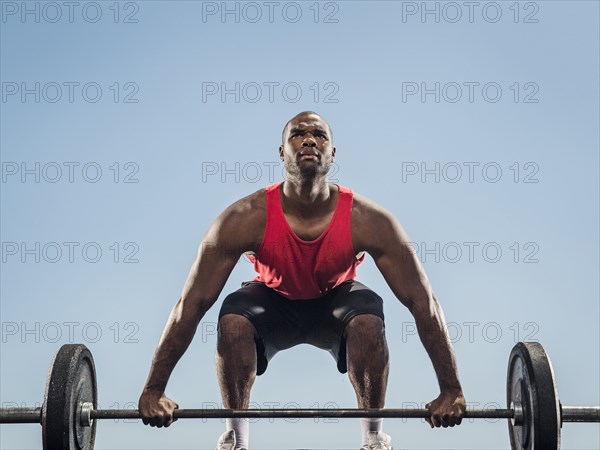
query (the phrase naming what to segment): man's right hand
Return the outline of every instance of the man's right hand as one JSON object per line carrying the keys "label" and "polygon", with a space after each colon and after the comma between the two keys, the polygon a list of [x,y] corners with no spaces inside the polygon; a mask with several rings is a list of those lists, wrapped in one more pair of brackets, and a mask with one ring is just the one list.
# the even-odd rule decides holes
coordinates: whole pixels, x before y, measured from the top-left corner
{"label": "man's right hand", "polygon": [[168,397],[162,392],[147,390],[145,388],[139,400],[138,407],[142,420],[145,425],[160,427],[169,427],[176,419],[174,419],[173,414],[174,410],[179,408],[179,405]]}

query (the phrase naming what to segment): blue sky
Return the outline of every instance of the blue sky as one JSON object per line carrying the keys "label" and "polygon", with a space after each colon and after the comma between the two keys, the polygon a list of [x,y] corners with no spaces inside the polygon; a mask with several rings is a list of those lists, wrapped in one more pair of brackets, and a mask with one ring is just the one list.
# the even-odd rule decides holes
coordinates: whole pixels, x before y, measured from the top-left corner
{"label": "blue sky", "polygon": [[[517,340],[540,340],[551,356],[563,405],[600,405],[599,214],[599,7],[596,1],[466,2],[235,2],[165,1],[53,3],[1,2],[1,234],[2,248],[0,396],[3,406],[41,401],[49,361],[62,343],[84,342],[94,353],[99,381],[99,402],[103,409],[136,405],[165,321],[181,290],[198,245],[213,220],[230,202],[283,178],[277,155],[282,125],[300,110],[317,110],[330,122],[338,154],[332,180],[367,196],[395,214],[412,238],[448,321],[467,401],[475,406],[504,405],[507,357]],[[265,375],[256,380],[251,399],[254,407],[355,407],[355,397],[347,377],[338,373],[328,353],[301,345],[276,356]],[[391,364],[387,407],[422,405],[438,395],[436,378],[406,309],[398,303],[368,255],[356,277],[383,296]],[[193,342],[172,375],[166,393],[187,409],[221,403],[214,368],[215,323],[221,299],[253,275],[252,265],[241,258],[214,308],[208,312]],[[212,449],[224,426],[221,422],[180,421],[166,431],[108,421],[98,424],[97,449]],[[358,448],[360,435],[357,421],[265,421],[252,424],[251,448]],[[506,424],[482,421],[449,430],[430,430],[424,422],[388,419],[383,426],[399,448],[509,448]],[[600,425],[564,424],[563,449],[591,449],[600,447]],[[7,449],[41,448],[40,426],[2,426],[0,446]]]}

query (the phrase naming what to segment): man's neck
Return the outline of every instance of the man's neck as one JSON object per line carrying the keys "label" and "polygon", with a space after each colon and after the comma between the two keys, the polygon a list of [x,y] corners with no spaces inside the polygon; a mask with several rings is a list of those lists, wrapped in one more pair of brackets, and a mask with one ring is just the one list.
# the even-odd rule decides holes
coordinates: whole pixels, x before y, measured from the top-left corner
{"label": "man's neck", "polygon": [[306,180],[297,180],[287,179],[283,184],[283,198],[287,207],[295,213],[306,217],[321,215],[328,210],[332,199],[331,196],[330,186],[326,178]]}

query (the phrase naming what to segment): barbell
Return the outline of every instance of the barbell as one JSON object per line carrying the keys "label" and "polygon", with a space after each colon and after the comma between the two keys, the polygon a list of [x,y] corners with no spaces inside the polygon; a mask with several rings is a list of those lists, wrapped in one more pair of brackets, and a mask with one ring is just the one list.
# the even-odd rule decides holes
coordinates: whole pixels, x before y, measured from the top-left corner
{"label": "barbell", "polygon": [[[97,419],[134,419],[141,418],[138,410],[107,410],[95,409],[97,402],[97,382],[94,362],[90,351],[84,344],[66,344],[59,349],[51,363],[46,382],[45,397],[42,407],[0,408],[0,423],[40,423],[42,427],[43,450],[94,450]],[[600,406],[562,406],[559,400],[554,374],[550,360],[542,345],[536,342],[518,342],[512,350],[509,359],[507,378],[507,409],[483,409],[467,408],[465,418],[508,419],[511,448],[517,450],[560,450],[560,433],[563,422],[600,422]],[[173,412],[176,419],[201,418],[347,418],[371,417],[394,418],[428,418],[431,412],[426,409],[399,409],[386,408],[378,409],[178,409]]]}

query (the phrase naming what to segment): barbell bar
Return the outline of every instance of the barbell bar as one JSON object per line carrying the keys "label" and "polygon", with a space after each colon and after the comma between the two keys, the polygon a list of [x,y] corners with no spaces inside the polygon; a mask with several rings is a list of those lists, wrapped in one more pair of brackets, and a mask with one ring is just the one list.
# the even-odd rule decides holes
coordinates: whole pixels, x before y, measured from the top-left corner
{"label": "barbell bar", "polygon": [[[97,419],[141,419],[138,409],[110,410],[95,409],[97,402],[97,385],[94,361],[88,348],[81,344],[66,344],[59,349],[51,364],[46,382],[45,399],[41,408],[0,408],[0,423],[38,423],[42,425],[43,449],[48,450],[93,450]],[[483,409],[467,408],[464,418],[508,419],[511,448],[517,450],[560,450],[560,433],[563,422],[600,422],[600,406],[562,406],[559,401],[554,374],[550,360],[542,345],[536,342],[520,342],[512,349],[509,359],[507,378],[507,409]],[[430,418],[430,411],[426,409],[385,409],[247,409],[243,410],[221,409],[176,409],[173,416],[178,419],[197,418],[348,418],[371,417],[394,418]]]}
{"label": "barbell bar", "polygon": [[[384,418],[427,418],[432,414],[426,409],[396,409],[392,408],[378,409],[277,409],[268,409],[176,409],[173,416],[177,419],[205,419],[228,418],[361,418],[365,417]],[[79,407],[79,415],[82,426],[91,426],[93,419],[141,419],[140,411],[133,409],[116,409],[112,410],[94,409],[92,402],[83,402]],[[522,409],[519,404],[509,409],[467,409],[465,418],[491,419],[514,419],[518,424],[522,423]],[[0,423],[41,423],[42,408],[6,408],[1,411]],[[588,416],[582,421],[590,421],[591,414],[588,410]]]}
{"label": "barbell bar", "polygon": [[[204,419],[213,418],[361,418],[365,417],[384,418],[425,418],[430,417],[430,411],[426,409],[397,409],[393,408],[377,409],[278,409],[271,409],[176,409],[173,416],[177,419],[184,419],[199,418]],[[83,402],[80,408],[82,426],[90,426],[92,419],[142,419],[139,411],[134,409],[96,410],[91,402]],[[467,408],[464,418],[491,419],[513,419],[516,424],[523,424],[523,418],[522,406],[518,403],[509,409],[487,409]],[[0,423],[41,423],[42,407],[22,407],[20,408],[3,408],[0,412]],[[599,422],[600,407],[590,406],[561,406],[561,422]]]}

